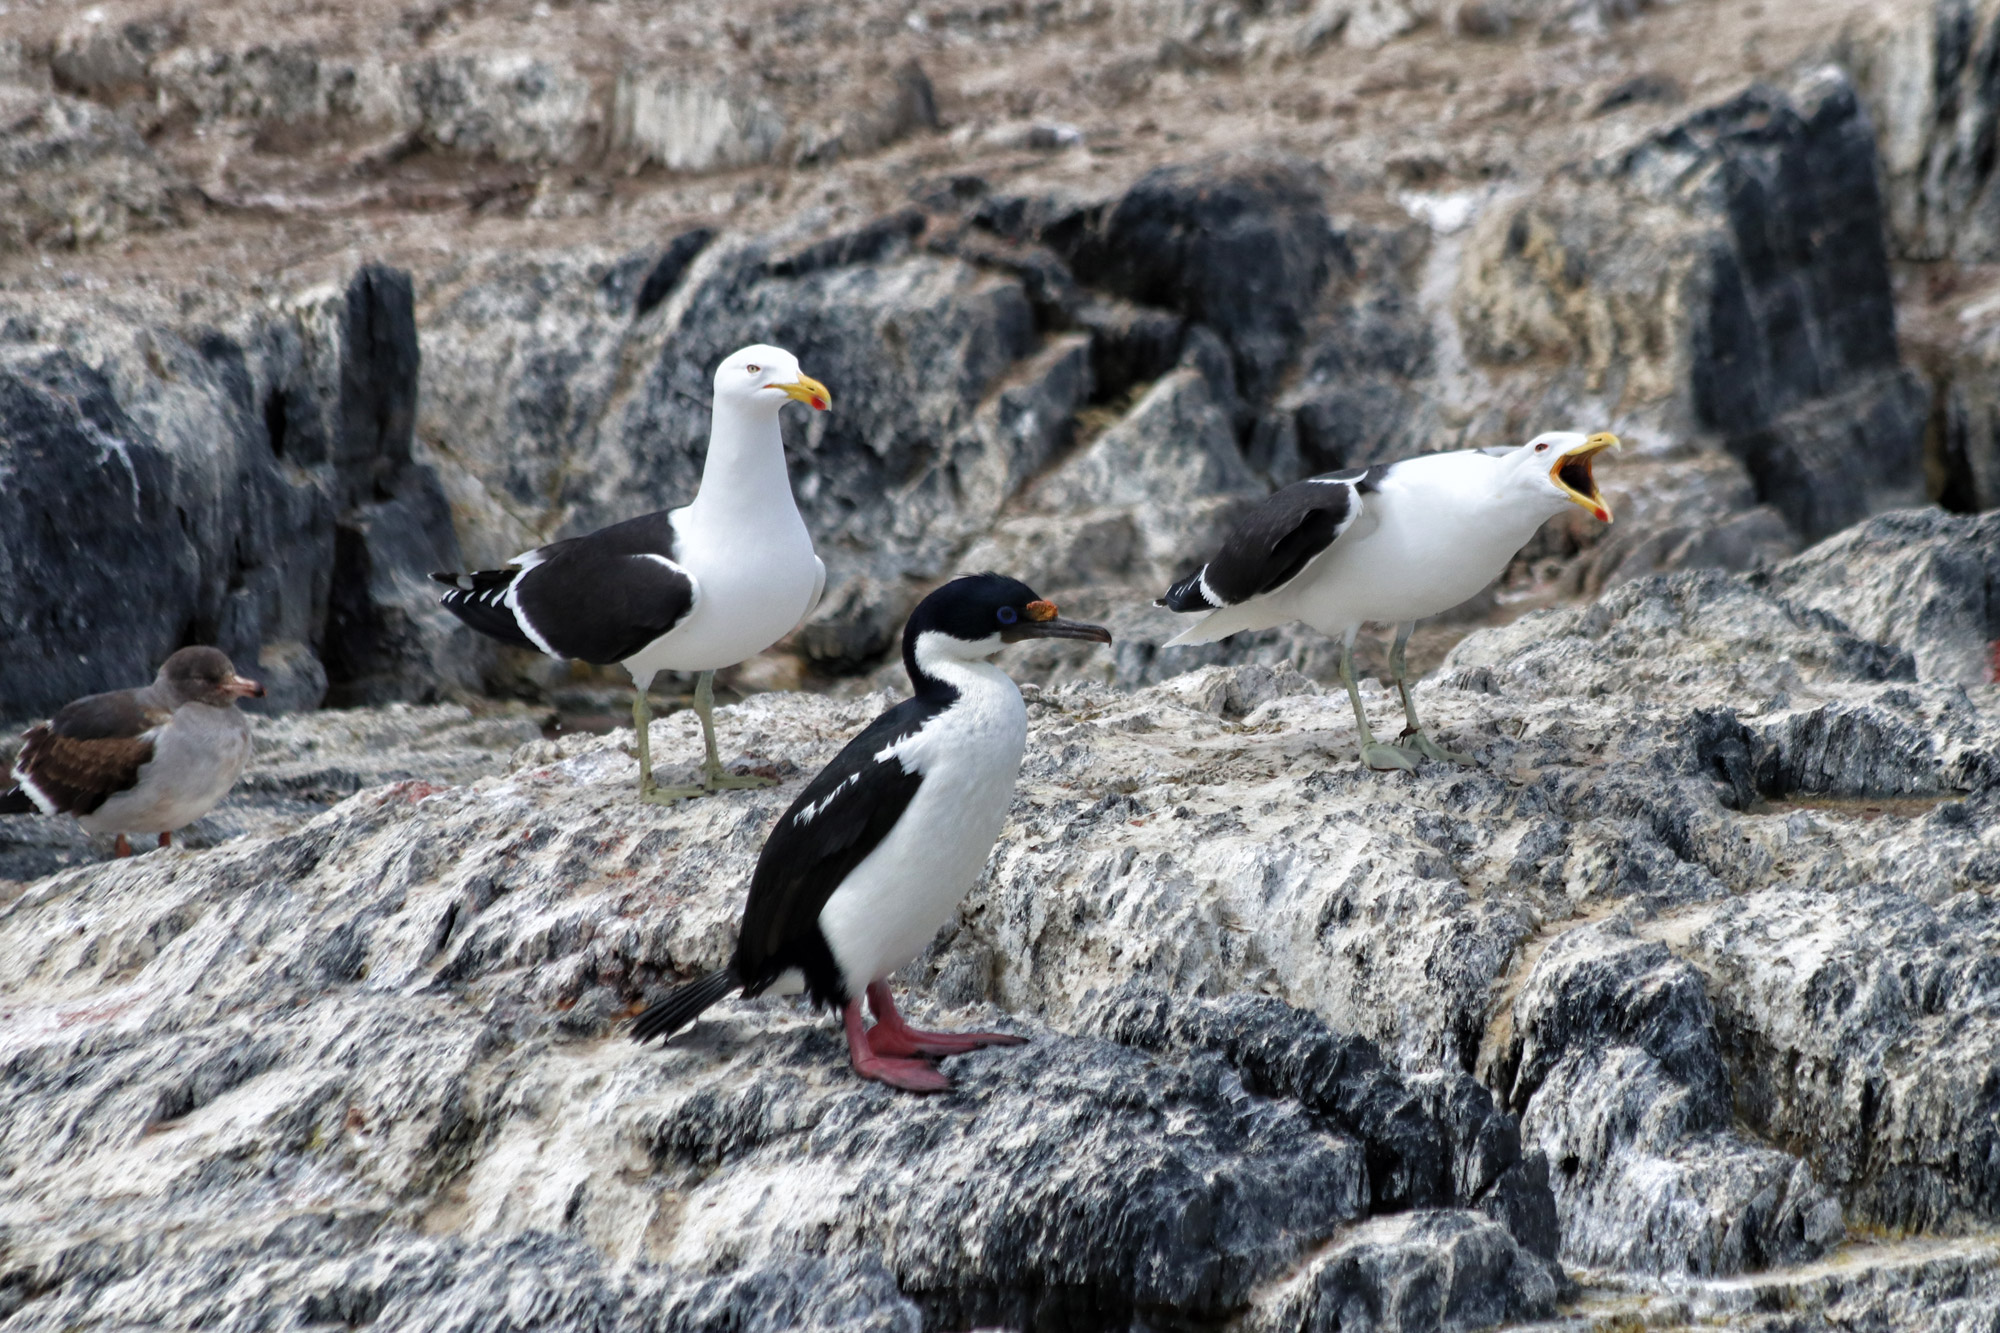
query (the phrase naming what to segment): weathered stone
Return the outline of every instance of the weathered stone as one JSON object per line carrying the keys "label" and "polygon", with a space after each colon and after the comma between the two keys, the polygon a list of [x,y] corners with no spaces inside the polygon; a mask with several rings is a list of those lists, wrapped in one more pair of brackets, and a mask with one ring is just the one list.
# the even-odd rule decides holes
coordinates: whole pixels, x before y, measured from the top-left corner
{"label": "weathered stone", "polygon": [[1890,233],[1900,255],[1909,259],[1990,262],[2000,258],[2000,204],[1988,142],[1999,106],[1988,66],[2000,28],[2000,9],[1988,0],[1923,0],[1888,11],[1850,36],[1843,53],[1858,72],[1878,125]]}
{"label": "weathered stone", "polygon": [[1770,571],[1768,586],[1793,603],[1826,611],[1862,636],[1909,652],[1919,679],[1975,687],[1994,679],[1993,643],[2000,638],[2000,517],[1965,518],[1932,509],[1880,515]]}
{"label": "weathered stone", "polygon": [[[456,544],[436,481],[410,454],[418,362],[407,275],[365,266],[344,289],[310,294],[285,310],[257,314],[231,332],[173,320],[143,301],[114,311],[11,299],[13,314],[0,341],[0,391],[18,483],[0,496],[16,512],[0,526],[0,618],[23,629],[0,665],[0,718],[44,716],[76,696],[141,683],[177,645],[214,642],[247,670],[274,646],[271,708],[315,707],[327,691],[354,701],[426,696],[476,682],[482,653],[469,633],[441,618],[419,581],[430,568],[455,565]],[[326,669],[297,660],[303,648]]]}
{"label": "weathered stone", "polygon": [[1704,434],[1744,462],[1762,500],[1776,508],[1809,539],[1920,495],[1919,448],[1926,410],[1924,389],[1899,363],[1871,125],[1846,77],[1822,70],[1782,93],[1761,86],[1694,114],[1633,149],[1483,220],[1469,249],[1457,304],[1471,352],[1497,364],[1554,354],[1581,364],[1584,388],[1634,409],[1645,403],[1667,434]]}
{"label": "weathered stone", "polygon": [[[284,1292],[325,1292],[319,1311],[425,1310],[528,1299],[561,1324],[638,1307],[739,1312],[758,1290],[801,1320],[948,1323],[1163,1319],[1166,1309],[1268,1327],[1432,1328],[1551,1317],[1561,1282],[1542,1257],[1556,1248],[1680,1309],[1741,1310],[1705,1273],[1861,1316],[1990,1290],[1990,1252],[1899,1250],[1853,1260],[1838,1291],[1799,1265],[1851,1225],[1981,1227],[1995,1217],[1987,1089],[2000,1065],[1984,890],[2000,868],[2000,733],[1986,687],[1919,679],[1914,660],[1753,577],[1687,573],[1626,582],[1591,605],[1471,635],[1417,695],[1439,738],[1482,763],[1388,778],[1355,768],[1347,704],[1287,672],[1229,667],[1131,694],[1085,684],[1029,691],[1032,738],[1013,818],[983,879],[903,982],[913,1010],[1019,1026],[1034,1044],[951,1062],[961,1092],[922,1104],[851,1080],[834,1026],[769,1001],[731,1002],[661,1050],[616,1035],[631,1006],[726,957],[743,886],[772,816],[883,700],[760,694],[725,713],[729,758],[781,776],[782,786],[666,809],[632,803],[630,734],[513,743],[524,721],[369,711],[282,719],[246,781],[243,840],[74,869],[9,891],[0,913],[0,1056],[19,1111],[0,1123],[9,1300],[29,1328],[203,1306],[224,1327]],[[1978,519],[1879,521],[1865,562],[1834,541],[1786,565],[1788,588],[1836,581],[1906,588],[1908,564],[1951,567],[1984,538]],[[1730,738],[1805,756],[1740,802],[1716,760]],[[1890,770],[1929,775],[1916,815],[1845,788]],[[655,723],[663,780],[699,752],[685,711]],[[1839,748],[1813,718],[1868,717],[1880,740]],[[468,787],[418,779],[346,790],[430,765]],[[89,1217],[89,1236],[24,1219]],[[1521,1131],[1476,1079],[1524,1109]],[[1788,789],[1821,774],[1838,800]]]}
{"label": "weathered stone", "polygon": [[46,247],[82,247],[120,239],[131,233],[179,227],[197,206],[193,187],[150,150],[141,137],[115,113],[95,102],[0,81],[0,254]]}
{"label": "weathered stone", "polygon": [[1562,1253],[1578,1265],[1626,1271],[1716,1275],[1816,1259],[1841,1237],[1840,1205],[1817,1186],[1808,1167],[1785,1154],[1747,1141],[1731,1129],[1730,1082],[1700,974],[1657,942],[1639,943],[1627,931],[1587,926],[1561,935],[1542,952],[1511,1009],[1511,1042],[1490,1074],[1524,1118],[1524,1129],[1549,1160],[1560,1213],[1569,1220]]}

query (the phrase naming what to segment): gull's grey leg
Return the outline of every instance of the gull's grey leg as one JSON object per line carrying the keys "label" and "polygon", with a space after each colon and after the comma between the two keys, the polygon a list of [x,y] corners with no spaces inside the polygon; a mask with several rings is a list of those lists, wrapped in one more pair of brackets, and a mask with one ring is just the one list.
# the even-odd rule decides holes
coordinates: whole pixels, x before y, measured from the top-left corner
{"label": "gull's grey leg", "polygon": [[1367,767],[1382,771],[1414,771],[1417,767],[1415,759],[1394,745],[1376,742],[1372,736],[1353,673],[1352,650],[1359,630],[1357,626],[1347,632],[1339,664],[1340,679],[1346,688],[1355,716],[1359,738],[1359,760]]}
{"label": "gull's grey leg", "polygon": [[720,761],[713,721],[713,670],[699,674],[694,700],[694,707],[703,728],[706,755],[703,773],[703,787],[709,790],[757,788],[775,785],[776,780],[754,775],[735,775],[725,772]]}
{"label": "gull's grey leg", "polygon": [[686,799],[706,794],[707,789],[701,786],[661,787],[655,784],[652,776],[650,750],[650,724],[652,717],[648,696],[652,677],[648,676],[643,683],[635,679],[635,694],[633,706],[633,718],[638,740],[638,756],[640,768],[640,798],[646,802],[667,805]]}
{"label": "gull's grey leg", "polygon": [[1401,696],[1406,715],[1406,728],[1396,743],[1413,750],[1434,761],[1468,765],[1474,762],[1470,757],[1444,748],[1432,741],[1424,731],[1413,702],[1406,676],[1405,650],[1415,622],[1406,622],[1398,626],[1390,657],[1391,671]]}

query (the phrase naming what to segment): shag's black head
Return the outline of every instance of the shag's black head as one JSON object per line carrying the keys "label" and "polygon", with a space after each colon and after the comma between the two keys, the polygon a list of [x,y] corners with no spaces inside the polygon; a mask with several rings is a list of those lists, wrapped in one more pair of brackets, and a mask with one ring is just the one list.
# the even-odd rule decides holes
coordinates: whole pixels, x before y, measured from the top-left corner
{"label": "shag's black head", "polygon": [[158,679],[171,693],[177,703],[198,702],[219,707],[232,706],[237,699],[248,696],[262,696],[265,691],[259,683],[237,676],[230,659],[218,649],[206,646],[193,646],[179,649],[167,659],[160,669]]}
{"label": "shag's black head", "polygon": [[1005,645],[1033,638],[1064,638],[1110,643],[1111,633],[1099,626],[1061,619],[1054,604],[1041,598],[1023,582],[991,572],[957,578],[936,589],[917,605],[906,626],[903,645],[906,668],[920,688],[928,674],[921,664],[933,656],[964,660],[989,657]]}

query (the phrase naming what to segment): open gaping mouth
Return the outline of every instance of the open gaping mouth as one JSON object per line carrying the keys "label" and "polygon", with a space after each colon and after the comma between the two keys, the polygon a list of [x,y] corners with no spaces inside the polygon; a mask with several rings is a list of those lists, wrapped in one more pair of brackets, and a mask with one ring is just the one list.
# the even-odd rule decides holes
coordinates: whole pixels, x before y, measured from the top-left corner
{"label": "open gaping mouth", "polygon": [[1581,446],[1560,458],[1549,472],[1552,480],[1571,500],[1603,522],[1613,521],[1611,511],[1598,490],[1592,472],[1592,459],[1601,451],[1619,446],[1618,437],[1606,431],[1590,435]]}

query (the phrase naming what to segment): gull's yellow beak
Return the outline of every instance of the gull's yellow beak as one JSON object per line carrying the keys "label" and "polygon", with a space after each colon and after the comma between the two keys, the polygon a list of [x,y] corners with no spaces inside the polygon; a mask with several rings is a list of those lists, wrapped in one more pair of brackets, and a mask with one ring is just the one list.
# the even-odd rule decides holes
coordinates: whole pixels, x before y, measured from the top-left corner
{"label": "gull's yellow beak", "polygon": [[770,386],[779,389],[793,399],[806,404],[815,411],[830,411],[831,401],[830,392],[818,381],[802,373],[795,382],[784,384],[774,384]]}
{"label": "gull's yellow beak", "polygon": [[1620,446],[1619,438],[1608,431],[1591,434],[1582,444],[1557,460],[1550,472],[1551,480],[1576,504],[1592,513],[1599,520],[1608,523],[1612,521],[1612,513],[1597,488],[1592,473],[1592,459],[1598,452]]}

